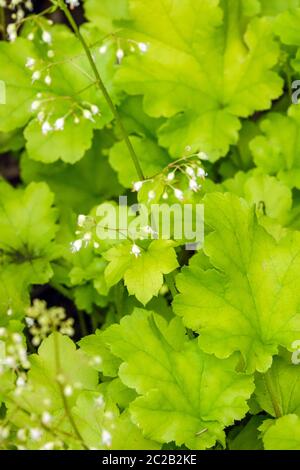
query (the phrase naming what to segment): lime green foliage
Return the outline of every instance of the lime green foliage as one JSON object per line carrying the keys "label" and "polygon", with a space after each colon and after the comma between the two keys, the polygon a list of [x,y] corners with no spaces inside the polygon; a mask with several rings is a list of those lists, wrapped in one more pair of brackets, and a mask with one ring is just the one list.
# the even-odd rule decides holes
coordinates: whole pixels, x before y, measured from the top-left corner
{"label": "lime green foliage", "polygon": [[[174,319],[169,324],[157,315],[137,309],[131,316],[123,319],[120,325],[111,326],[104,334],[104,341],[110,345],[112,352],[123,360],[119,373],[121,379],[126,385],[135,389],[140,396],[129,407],[134,422],[144,430],[146,436],[162,443],[174,440],[178,445],[185,444],[190,448],[201,449],[213,446],[216,440],[224,441],[223,428],[244,415],[247,410],[246,400],[250,395],[253,387],[251,378],[234,372],[235,360],[221,361],[202,352],[199,348],[196,340],[188,340],[185,336],[185,331],[179,319]],[[156,351],[155,357],[152,351]]]}
{"label": "lime green foliage", "polygon": [[214,268],[207,270],[201,268],[201,260],[197,264],[197,256],[193,258],[190,268],[185,268],[178,278],[177,284],[181,294],[175,298],[174,307],[176,313],[182,316],[186,326],[201,333],[200,347],[207,352],[225,358],[235,351],[240,351],[248,371],[258,370],[264,372],[270,367],[273,354],[277,353],[279,345],[289,347],[294,340],[298,339],[300,332],[300,317],[298,313],[299,297],[299,290],[294,281],[300,266],[300,238],[296,233],[277,242],[258,223],[253,209],[242,200],[232,195],[213,194],[206,197],[206,222],[213,231],[206,239],[204,250]]}
{"label": "lime green foliage", "polygon": [[[256,378],[256,390],[255,394],[258,402],[262,409],[272,416],[277,417],[294,413],[300,415],[300,410],[299,371],[300,367],[291,363],[291,359],[289,355],[286,357],[279,357],[275,359],[271,368],[269,371],[267,380],[263,375],[258,375]],[[272,397],[269,392],[270,388],[272,391]]]}
{"label": "lime green foliage", "polygon": [[273,424],[265,423],[269,426],[264,434],[264,446],[266,450],[299,450],[300,442],[300,418],[296,415],[292,414],[283,417],[277,420]]}
{"label": "lime green foliage", "polygon": [[[160,142],[170,149],[172,155],[179,155],[188,144],[195,149],[201,148],[208,152],[213,160],[227,153],[229,145],[237,142],[240,125],[239,117],[247,117],[257,110],[269,109],[271,100],[277,98],[281,92],[281,80],[271,69],[276,63],[278,55],[278,48],[271,37],[269,20],[265,19],[245,21],[240,28],[240,0],[222,2],[223,9],[217,6],[217,1],[206,0],[201,2],[187,0],[174,4],[161,0],[152,1],[140,0],[130,3],[133,23],[125,34],[150,44],[146,55],[128,57],[117,76],[117,82],[130,94],[144,94],[144,110],[152,116],[170,118],[160,131]],[[245,79],[247,86],[243,86]]]}
{"label": "lime green foliage", "polygon": [[1,228],[0,243],[0,263],[1,269],[0,274],[1,280],[0,295],[0,314],[6,316],[7,310],[12,309],[12,314],[23,316],[22,307],[22,300],[27,301],[27,290],[30,285],[46,283],[52,276],[52,271],[50,261],[57,256],[54,239],[57,228],[56,224],[57,212],[52,206],[54,197],[45,183],[33,183],[25,189],[14,189],[6,182],[0,181],[0,224]]}
{"label": "lime green foliage", "polygon": [[[73,1],[61,0],[52,2],[51,13],[29,14],[27,2],[5,2],[7,32],[0,25],[0,94],[5,90],[0,106],[0,450],[209,450],[300,450],[300,105],[296,105],[300,92],[300,0],[82,0],[80,11]],[[200,245],[191,244],[186,229],[193,231],[199,203],[204,209],[204,225],[196,237]]]}
{"label": "lime green foliage", "polygon": [[[111,114],[105,101],[94,87],[90,86],[91,70],[77,40],[66,30],[62,28],[53,28],[52,35],[54,57],[49,59],[45,50],[41,48],[38,41],[34,43],[22,38],[11,44],[4,43],[0,44],[0,61],[5,62],[9,61],[9,67],[4,67],[1,75],[6,84],[7,90],[7,102],[5,106],[0,108],[0,130],[7,132],[25,125],[29,122],[24,134],[27,141],[26,147],[31,158],[44,163],[51,163],[59,159],[69,163],[73,163],[79,160],[90,147],[92,143],[93,129],[103,127],[111,118]],[[37,117],[38,112],[42,112],[49,117],[48,123],[53,127],[58,119],[65,117],[64,131],[52,130],[45,135],[42,131],[42,126]],[[101,68],[105,67],[106,79],[111,82],[114,64],[114,57],[112,53],[105,56],[98,55],[97,65]],[[91,119],[84,119],[82,110],[89,109],[88,104],[96,105],[101,113]],[[32,67],[25,67],[27,58],[33,59],[36,64]],[[33,74],[37,69],[41,74],[41,79],[33,80]],[[49,86],[43,82],[48,75],[52,78]],[[38,109],[32,113],[33,103],[39,103]],[[75,116],[79,119],[78,125],[74,125]],[[18,85],[16,93],[16,77],[18,77]],[[61,65],[55,68],[57,62]]]}
{"label": "lime green foliage", "polygon": [[117,246],[108,251],[104,257],[110,262],[105,271],[105,278],[108,286],[113,286],[123,278],[126,286],[130,295],[135,295],[138,300],[144,305],[148,303],[152,297],[157,295],[163,283],[163,274],[168,274],[176,269],[178,265],[172,241],[154,240],[147,249],[143,250],[140,256],[136,258],[131,252],[131,244],[127,243]]}
{"label": "lime green foliage", "polygon": [[278,114],[271,114],[261,122],[261,128],[263,135],[255,137],[250,145],[256,165],[262,169],[266,173],[277,175],[279,179],[283,181],[290,187],[300,188],[300,171],[299,148],[299,141],[298,137],[300,122],[300,109],[296,106],[292,106],[286,115]]}

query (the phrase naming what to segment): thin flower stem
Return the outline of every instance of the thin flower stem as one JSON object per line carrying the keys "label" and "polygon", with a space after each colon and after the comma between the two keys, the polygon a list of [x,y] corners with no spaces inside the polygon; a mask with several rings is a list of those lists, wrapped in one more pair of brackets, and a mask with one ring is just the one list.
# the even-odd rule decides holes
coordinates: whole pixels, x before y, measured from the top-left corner
{"label": "thin flower stem", "polygon": [[[81,444],[85,450],[89,450],[88,445],[87,447],[80,433],[72,415],[67,398],[65,395],[63,387],[59,380],[57,382],[62,400],[65,412],[68,419],[72,427],[77,438],[81,443]],[[54,345],[55,355],[56,367],[57,375],[61,375],[61,368],[59,348],[58,340],[58,336],[57,332],[53,332]]]}
{"label": "thin flower stem", "polygon": [[62,0],[58,0],[58,5],[64,13],[69,23],[77,37],[81,43],[84,49],[89,62],[96,79],[97,85],[104,97],[111,111],[117,122],[135,167],[138,176],[141,180],[145,179],[137,156],[128,135],[126,131],[119,113],[112,100],[109,93],[106,88],[103,82],[89,47],[81,33],[71,13],[68,8]]}

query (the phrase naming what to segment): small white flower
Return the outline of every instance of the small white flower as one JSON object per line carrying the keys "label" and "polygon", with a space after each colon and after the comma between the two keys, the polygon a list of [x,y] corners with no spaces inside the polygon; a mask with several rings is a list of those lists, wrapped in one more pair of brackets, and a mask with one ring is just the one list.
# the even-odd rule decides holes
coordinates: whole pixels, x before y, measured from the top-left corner
{"label": "small white flower", "polygon": [[103,407],[104,403],[104,399],[102,395],[100,395],[96,398],[95,398],[94,402],[96,407],[100,407],[99,408]]}
{"label": "small white flower", "polygon": [[92,360],[92,364],[94,365],[98,365],[102,364],[103,361],[101,356],[94,356]]}
{"label": "small white flower", "polygon": [[166,192],[165,191],[162,197],[164,200],[167,200],[169,197],[168,193]]}
{"label": "small white flower", "polygon": [[82,247],[83,243],[84,242],[80,239],[78,240],[77,240],[71,243],[71,252],[74,253],[79,252]]}
{"label": "small white flower", "polygon": [[204,179],[207,175],[204,169],[202,168],[198,168],[197,172],[197,176]]}
{"label": "small white flower", "polygon": [[11,42],[14,42],[16,40],[17,36],[16,25],[13,23],[9,23],[7,27],[7,31],[8,37]]}
{"label": "small white flower", "polygon": [[52,58],[56,55],[55,54],[53,50],[49,50],[47,54],[48,58]]}
{"label": "small white flower", "polygon": [[17,436],[18,440],[23,441],[27,440],[26,439],[26,430],[21,428],[21,430],[20,428],[17,432]]}
{"label": "small white flower", "polygon": [[175,189],[174,192],[174,194],[177,199],[182,201],[184,198],[183,192],[179,189]]}
{"label": "small white flower", "polygon": [[45,398],[44,400],[43,398],[43,403],[46,407],[50,407],[52,402],[51,403],[51,399],[47,398]]}
{"label": "small white flower", "polygon": [[144,53],[147,52],[149,47],[146,43],[140,42],[139,44],[138,42],[138,46],[140,50],[140,51]]}
{"label": "small white flower", "polygon": [[84,227],[82,226],[84,225],[86,220],[86,216],[82,214],[81,213],[78,217],[77,221],[77,225],[80,227]]}
{"label": "small white flower", "polygon": [[34,325],[34,321],[33,319],[29,317],[25,317],[25,320],[27,327],[32,327]]}
{"label": "small white flower", "polygon": [[9,428],[7,427],[0,427],[0,439],[7,439],[9,436]]}
{"label": "small white flower", "polygon": [[93,245],[95,249],[98,249],[100,246],[101,245],[97,242],[93,242],[95,243]]}
{"label": "small white flower", "polygon": [[8,308],[7,312],[7,316],[12,316],[13,315],[13,311],[12,308]]}
{"label": "small white flower", "polygon": [[39,71],[35,71],[32,75],[32,82],[34,82],[40,79],[41,77],[41,72]]}
{"label": "small white flower", "polygon": [[119,62],[121,62],[124,57],[124,53],[123,49],[119,48],[116,53],[116,56]]}
{"label": "small white flower", "polygon": [[29,41],[33,41],[35,37],[34,33],[32,32],[28,34],[27,38]]}
{"label": "small white flower", "polygon": [[37,118],[40,123],[42,123],[45,117],[45,113],[42,111],[38,113]]}
{"label": "small white flower", "polygon": [[42,40],[47,44],[51,44],[52,42],[52,36],[48,31],[44,30],[42,36]]}
{"label": "small white flower", "polygon": [[17,387],[20,387],[21,388],[25,386],[26,384],[25,379],[21,376],[19,376],[16,382]]}
{"label": "small white flower", "polygon": [[42,125],[42,132],[45,136],[46,135],[53,130],[53,129],[49,122],[47,121],[45,121]]}
{"label": "small white flower", "polygon": [[52,416],[49,412],[45,411],[46,412],[43,412],[41,420],[44,425],[46,426],[50,424],[52,420]]}
{"label": "small white flower", "polygon": [[42,431],[40,429],[36,428],[31,428],[30,431],[30,436],[33,441],[37,441],[41,439],[42,435]]}
{"label": "small white flower", "polygon": [[137,181],[139,182],[135,182],[133,185],[133,190],[137,192],[139,192],[143,185],[143,181]]}
{"label": "small white flower", "polygon": [[15,359],[11,356],[7,356],[3,361],[5,365],[6,365],[10,368],[14,368],[16,367],[16,363]]}
{"label": "small white flower", "polygon": [[197,180],[191,179],[190,179],[189,183],[189,187],[192,191],[197,192],[200,188],[197,182],[195,181]]}
{"label": "small white flower", "polygon": [[92,233],[90,232],[88,232],[84,234],[83,239],[83,240],[87,242],[91,241],[92,237]]}
{"label": "small white flower", "polygon": [[26,68],[33,68],[36,62],[36,60],[34,58],[28,57],[25,65]]}
{"label": "small white flower", "polygon": [[66,385],[68,386],[65,386],[64,390],[64,394],[66,397],[70,397],[73,393],[73,389],[70,385]]}
{"label": "small white flower", "polygon": [[190,176],[190,177],[194,177],[195,176],[195,172],[193,168],[188,166],[186,169],[186,174]]}
{"label": "small white flower", "polygon": [[103,429],[101,438],[102,442],[102,444],[108,447],[110,447],[112,444],[112,437],[109,431]]}
{"label": "small white flower", "polygon": [[107,45],[102,45],[99,49],[99,53],[103,55],[104,54],[107,52]]}
{"label": "small white flower", "polygon": [[83,115],[85,119],[89,120],[94,122],[93,116],[91,111],[87,109],[84,109],[83,111]]}
{"label": "small white flower", "polygon": [[70,5],[70,9],[74,9],[74,8],[79,6],[80,4],[79,0],[66,0],[66,3]]}
{"label": "small white flower", "polygon": [[6,334],[6,328],[4,327],[0,327],[0,337],[4,337]]}
{"label": "small white flower", "polygon": [[152,191],[149,191],[148,195],[148,199],[151,200],[155,199],[156,195],[155,191],[151,190]]}
{"label": "small white flower", "polygon": [[63,118],[58,118],[55,122],[54,126],[55,130],[61,131],[64,130],[65,123],[65,119]]}
{"label": "small white flower", "polygon": [[23,343],[22,342],[22,336],[18,333],[13,333],[12,338],[14,342],[14,343],[19,344]]}
{"label": "small white flower", "polygon": [[41,448],[41,450],[52,450],[54,449],[54,445],[56,445],[52,442],[48,442],[44,444]]}
{"label": "small white flower", "polygon": [[197,155],[200,160],[209,160],[209,159],[208,155],[204,152],[199,152]]}
{"label": "small white flower", "polygon": [[170,172],[169,174],[168,172],[167,179],[169,181],[173,181],[175,177],[175,172]]}
{"label": "small white flower", "polygon": [[75,124],[79,124],[80,122],[80,118],[77,116],[74,117],[74,122]]}
{"label": "small white flower", "polygon": [[91,108],[92,114],[95,115],[99,114],[100,112],[98,106],[94,105],[92,105]]}
{"label": "small white flower", "polygon": [[45,84],[49,86],[51,85],[52,81],[52,79],[50,75],[47,75],[44,80]]}
{"label": "small white flower", "polygon": [[31,105],[31,109],[32,111],[36,111],[40,106],[41,105],[40,101],[36,100],[37,101],[33,101]]}
{"label": "small white flower", "polygon": [[135,256],[136,258],[140,256],[141,252],[141,250],[138,245],[137,245],[134,243],[131,248],[131,254]]}

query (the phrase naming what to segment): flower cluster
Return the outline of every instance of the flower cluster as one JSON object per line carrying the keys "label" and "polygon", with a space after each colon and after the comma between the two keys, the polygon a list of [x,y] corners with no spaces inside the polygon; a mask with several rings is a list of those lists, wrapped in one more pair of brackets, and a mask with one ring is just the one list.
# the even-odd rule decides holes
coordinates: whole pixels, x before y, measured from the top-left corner
{"label": "flower cluster", "polygon": [[60,307],[54,307],[47,309],[46,302],[38,299],[36,299],[31,307],[27,309],[26,323],[32,336],[32,342],[34,346],[38,346],[44,338],[54,331],[57,331],[68,336],[73,336],[74,332],[74,319],[70,318],[66,319],[66,314],[64,309]]}
{"label": "flower cluster", "polygon": [[[184,201],[184,191],[177,186],[179,180],[179,176],[184,176],[188,183],[188,189],[194,192],[199,192],[202,188],[202,182],[208,175],[202,165],[202,160],[208,160],[208,156],[203,152],[199,152],[199,153],[183,157],[168,166],[162,173],[158,175],[158,178],[162,178],[164,183],[165,187],[162,197],[166,201],[172,193],[176,199],[180,201]],[[154,178],[141,181],[133,182],[133,191],[138,192],[142,189],[145,183],[154,182]],[[155,199],[157,195],[153,189],[148,192],[148,198],[149,202]]]}
{"label": "flower cluster", "polygon": [[[116,60],[119,65],[121,64],[126,54],[134,53],[138,52],[142,54],[146,53],[149,49],[149,45],[143,42],[138,42],[131,39],[123,39],[117,38],[116,43]],[[101,55],[106,54],[110,47],[114,43],[110,41],[105,42],[107,43],[102,44],[98,50]]]}
{"label": "flower cluster", "polygon": [[27,12],[33,11],[33,4],[31,0],[0,0],[0,7],[9,9],[12,13],[11,14],[11,18],[12,22],[8,24],[7,29],[7,36],[10,41],[15,41],[17,37],[18,23],[22,21],[25,16]]}
{"label": "flower cluster", "polygon": [[77,219],[77,223],[79,230],[76,231],[76,235],[81,236],[77,239],[71,243],[71,252],[74,253],[79,252],[83,248],[87,248],[91,243],[95,249],[99,248],[99,243],[94,241],[93,240],[93,232],[95,228],[95,220],[93,217],[80,214]]}
{"label": "flower cluster", "polygon": [[24,340],[21,334],[16,332],[10,332],[8,328],[4,327],[0,327],[0,338],[2,351],[0,357],[0,375],[4,373],[9,369],[13,370],[28,369],[30,366],[27,355],[26,345]]}

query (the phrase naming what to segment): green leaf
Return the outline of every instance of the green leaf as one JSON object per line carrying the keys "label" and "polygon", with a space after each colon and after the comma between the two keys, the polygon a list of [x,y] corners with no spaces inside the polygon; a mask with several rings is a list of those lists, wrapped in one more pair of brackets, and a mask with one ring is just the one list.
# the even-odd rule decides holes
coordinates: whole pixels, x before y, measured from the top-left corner
{"label": "green leaf", "polygon": [[135,295],[140,302],[145,305],[150,301],[153,296],[157,296],[163,284],[163,274],[168,274],[177,268],[178,264],[173,242],[166,240],[153,240],[150,244],[147,250],[141,249],[141,254],[136,258],[131,252],[132,244],[126,243],[113,247],[103,256],[110,262],[105,271],[105,276],[108,286],[113,286],[123,278],[126,286],[130,295]]}
{"label": "green leaf", "polygon": [[246,402],[253,390],[252,378],[235,372],[235,359],[222,361],[206,354],[199,349],[197,340],[188,340],[185,336],[185,331],[179,319],[175,318],[169,324],[160,316],[147,311],[136,309],[133,314],[122,319],[120,325],[113,325],[103,333],[103,337],[115,355],[119,356],[124,362],[120,367],[119,376],[127,386],[135,389],[140,396],[129,407],[133,422],[141,428],[146,437],[162,443],[173,441],[178,445],[184,444],[191,449],[205,449],[213,446],[217,440],[224,442],[223,428],[244,416],[248,408]]}
{"label": "green leaf", "polygon": [[267,430],[264,434],[263,438],[265,450],[299,450],[300,446],[300,419],[298,415],[290,414],[292,415],[285,416],[275,421]]}
{"label": "green leaf", "polygon": [[291,188],[295,187],[300,189],[300,162],[299,141],[298,137],[300,124],[300,108],[297,106],[292,106],[289,110],[286,116],[278,113],[271,113],[261,122],[260,127],[263,135],[258,136],[251,142],[250,147],[253,154],[256,165],[261,168],[264,172],[272,175],[276,175]]}
{"label": "green leaf", "polygon": [[24,139],[22,134],[19,130],[18,130],[6,133],[0,132],[0,153],[4,153],[10,151],[10,150],[14,152],[20,150],[24,147]]}
{"label": "green leaf", "polygon": [[259,0],[261,4],[261,12],[263,15],[274,16],[286,11],[286,10],[294,8],[298,6],[299,6],[299,0],[271,0],[273,1],[267,0]]}
{"label": "green leaf", "polygon": [[[118,408],[110,402],[103,402],[103,406],[97,406],[97,399],[100,393],[92,392],[83,392],[79,397],[76,405],[73,409],[74,417],[83,438],[90,449],[130,450],[144,450],[159,449],[158,444],[144,438],[141,432],[131,421],[127,412],[123,413],[119,416]],[[109,437],[103,439],[103,432],[105,432]]]}
{"label": "green leaf", "polygon": [[242,424],[238,429],[234,428],[232,434],[238,431],[238,434],[233,437],[229,433],[229,440],[228,444],[229,450],[241,451],[242,450],[263,450],[263,445],[261,440],[259,437],[259,433],[258,428],[262,423],[264,419],[262,416],[253,416],[243,428]]}
{"label": "green leaf", "polygon": [[[25,189],[15,189],[3,181],[0,181],[0,224],[1,228],[0,243],[0,261],[1,269],[0,273],[1,281],[0,292],[3,288],[3,295],[0,302],[0,309],[6,312],[9,307],[18,315],[25,313],[18,311],[26,297],[26,289],[32,284],[39,284],[46,283],[52,275],[50,261],[56,257],[58,253],[53,241],[57,230],[56,221],[58,212],[52,207],[54,197],[45,183],[32,183]],[[16,281],[19,285],[16,290]]]}
{"label": "green leaf", "polygon": [[85,0],[84,3],[85,14],[86,18],[98,27],[102,31],[111,34],[115,29],[118,30],[118,22],[130,19],[128,5],[128,0],[114,0],[113,4],[110,0],[102,0],[100,3],[99,0]]}
{"label": "green leaf", "polygon": [[266,411],[270,415],[274,417],[280,413],[280,415],[296,414],[300,416],[300,366],[297,366],[292,363],[292,354],[288,352],[287,357],[275,357],[271,368],[268,372],[267,378],[261,374],[257,375],[255,382],[256,386],[255,394],[258,402],[262,409]]}
{"label": "green leaf", "polygon": [[118,371],[120,364],[120,360],[110,352],[110,351],[103,340],[101,331],[97,330],[95,334],[93,335],[86,336],[80,340],[79,345],[81,350],[87,354],[91,359],[96,369],[104,374],[104,376],[111,377],[117,377]]}
{"label": "green leaf", "polygon": [[224,359],[235,351],[240,351],[245,362],[245,367],[248,372],[252,372],[256,369],[264,373],[271,365],[273,355],[277,353],[279,344],[290,348],[293,341],[299,339],[300,329],[300,317],[298,313],[299,300],[299,291],[296,280],[300,266],[300,239],[298,233],[292,233],[278,242],[258,223],[253,209],[248,206],[246,202],[233,195],[216,193],[205,196],[206,222],[213,232],[206,236],[204,251],[209,258],[213,269],[204,270],[198,260],[198,254],[194,257],[188,268],[184,268],[182,274],[177,276],[177,284],[180,294],[174,300],[174,311],[182,317],[185,325],[200,333],[200,345],[203,350]]}
{"label": "green leaf", "polygon": [[[291,11],[283,9],[283,13],[277,17],[274,26],[274,30],[278,35],[283,43],[287,45],[293,45],[300,46],[300,36],[299,32],[300,18],[300,9],[295,9]],[[296,3],[299,4],[299,2]]]}
{"label": "green leaf", "polygon": [[226,180],[222,185],[226,190],[246,199],[251,205],[254,204],[260,212],[280,222],[285,222],[287,215],[292,208],[292,192],[285,184],[274,177],[271,177],[262,173],[258,169],[247,173],[238,172],[233,179]]}
{"label": "green leaf", "polygon": [[35,162],[26,155],[22,156],[21,165],[22,178],[27,183],[34,181],[46,181],[49,186],[56,196],[57,203],[64,207],[69,206],[77,213],[87,213],[95,206],[105,200],[122,193],[122,188],[119,184],[115,174],[108,162],[107,157],[102,154],[102,146],[105,139],[103,134],[96,134],[94,141],[93,146],[79,162],[73,165],[68,164],[61,162],[45,165],[39,162]]}
{"label": "green leaf", "polygon": [[57,377],[58,376],[63,389],[66,385],[72,387],[72,395],[68,397],[68,402],[70,407],[74,405],[80,392],[84,390],[95,390],[98,383],[98,378],[96,370],[89,366],[88,359],[80,350],[76,350],[76,346],[71,339],[58,333],[54,333],[45,340],[40,347],[37,354],[30,356],[31,367],[28,376],[28,383],[21,395],[18,399],[14,399],[13,402],[20,403],[22,408],[29,410],[34,413],[41,415],[45,408],[45,399],[48,403],[48,411],[58,415],[64,410],[64,405],[61,391]]}
{"label": "green leaf", "polygon": [[[0,43],[1,78],[5,81],[7,89],[7,104],[0,107],[0,130],[7,132],[28,125],[25,130],[26,146],[30,158],[47,163],[51,163],[60,159],[68,163],[74,163],[82,158],[86,151],[91,147],[93,134],[93,130],[101,128],[112,120],[112,114],[102,95],[93,82],[93,78],[90,66],[79,42],[73,34],[63,27],[48,28],[52,36],[52,43],[51,47],[55,54],[53,58],[49,58],[38,40],[39,33],[36,34],[37,38],[34,42],[20,38],[14,43]],[[111,82],[116,60],[112,48],[106,55],[96,54],[95,61],[100,71],[104,70],[103,79],[112,93]],[[42,112],[44,117],[41,122],[48,122],[54,130],[56,120],[63,118],[65,122],[63,130],[42,131],[42,124],[37,117]],[[102,113],[90,119],[83,118],[83,109],[90,109],[90,105],[96,105]],[[32,77],[35,70],[41,72],[41,78],[33,82]],[[35,59],[34,67],[26,67],[27,58]],[[48,86],[43,82],[48,73],[51,77],[52,83]],[[33,113],[31,107],[33,102],[40,103],[37,111]],[[74,124],[75,118],[79,120],[78,125]],[[18,86],[15,81],[18,76]],[[96,38],[90,37],[91,42]],[[116,99],[115,93],[111,96]]]}
{"label": "green leaf", "polygon": [[[144,175],[149,178],[161,172],[170,162],[167,152],[158,146],[157,137],[157,133],[158,129],[162,123],[162,119],[152,119],[144,113],[141,99],[136,97],[131,97],[125,101],[120,109],[120,113],[127,131],[129,135],[133,135],[130,138],[135,151],[138,156]],[[137,181],[137,177],[136,170],[124,141],[121,141],[114,144],[109,153],[109,160],[112,166],[118,174],[120,182],[126,187],[132,188],[133,182]]]}
{"label": "green leaf", "polygon": [[217,1],[205,0],[183,0],[179,3],[171,4],[165,0],[136,0],[129,2],[132,25],[122,33],[127,37],[148,44],[150,49],[144,54],[135,54],[125,59],[117,77],[117,83],[130,95],[144,95],[144,109],[150,116],[170,118],[160,129],[160,143],[169,149],[173,156],[180,157],[186,146],[191,146],[193,150],[202,150],[208,153],[212,161],[227,153],[229,146],[236,143],[241,125],[239,117],[245,118],[260,110],[269,109],[272,100],[281,95],[282,80],[271,69],[277,63],[278,47],[272,38],[270,22],[266,18],[249,20],[241,27],[240,7],[242,1],[232,0],[222,1],[223,12]]}

